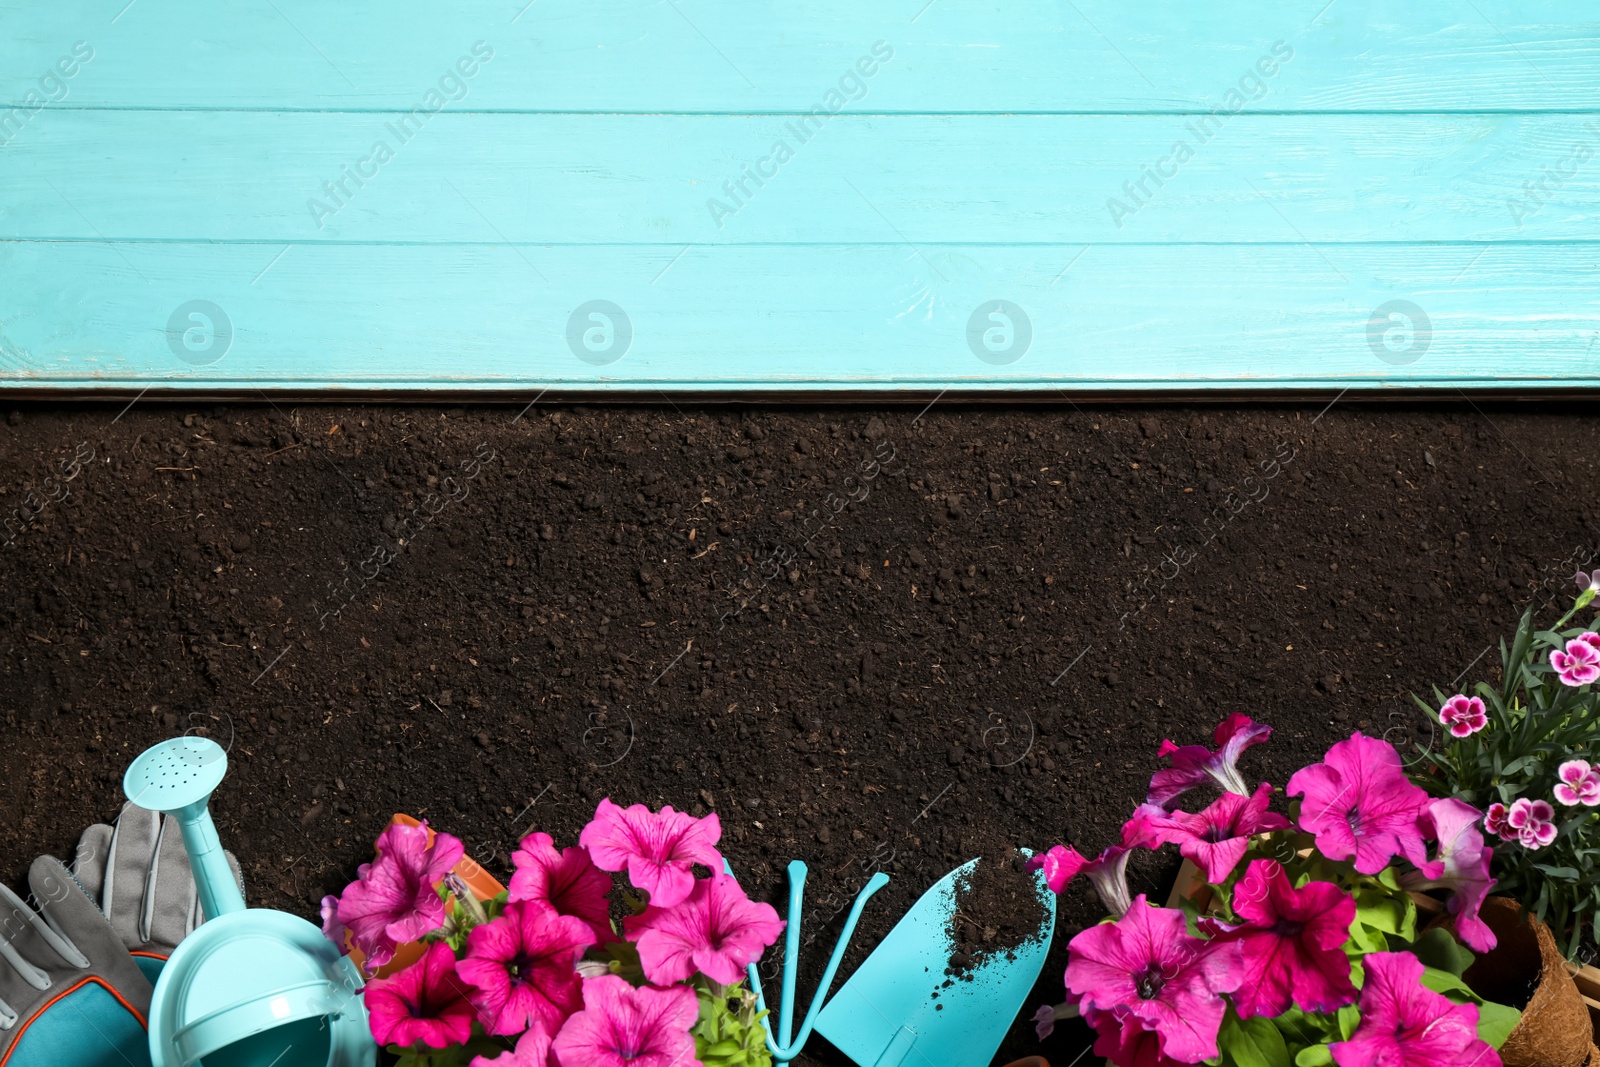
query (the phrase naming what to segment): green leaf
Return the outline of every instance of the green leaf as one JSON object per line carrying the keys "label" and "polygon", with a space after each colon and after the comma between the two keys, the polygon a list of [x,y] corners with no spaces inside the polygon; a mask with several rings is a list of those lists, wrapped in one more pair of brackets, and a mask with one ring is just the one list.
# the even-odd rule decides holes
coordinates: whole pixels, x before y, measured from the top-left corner
{"label": "green leaf", "polygon": [[1479,1006],[1478,1036],[1493,1048],[1500,1048],[1520,1021],[1522,1013],[1517,1009],[1499,1003],[1484,1001]]}
{"label": "green leaf", "polygon": [[1564,866],[1554,867],[1536,863],[1532,866],[1550,877],[1570,881],[1578,881],[1580,874],[1575,868]]}
{"label": "green leaf", "polygon": [[1425,965],[1459,977],[1474,961],[1475,955],[1463,946],[1445,929],[1438,927],[1423,933],[1410,949]]}
{"label": "green leaf", "polygon": [[1328,1044],[1319,1044],[1306,1047],[1296,1054],[1294,1061],[1296,1067],[1326,1067],[1332,1063],[1331,1051]]}
{"label": "green leaf", "polygon": [[1355,1005],[1348,1005],[1339,1009],[1336,1015],[1342,1040],[1350,1040],[1358,1026],[1361,1018],[1359,1008]]}
{"label": "green leaf", "polygon": [[1432,967],[1425,967],[1422,979],[1422,983],[1426,988],[1445,995],[1458,1002],[1483,1003],[1482,999],[1458,975]]}
{"label": "green leaf", "polygon": [[1240,1020],[1231,1014],[1219,1032],[1218,1041],[1224,1067],[1290,1067],[1290,1057],[1282,1034],[1269,1018],[1258,1017],[1247,1020]]}

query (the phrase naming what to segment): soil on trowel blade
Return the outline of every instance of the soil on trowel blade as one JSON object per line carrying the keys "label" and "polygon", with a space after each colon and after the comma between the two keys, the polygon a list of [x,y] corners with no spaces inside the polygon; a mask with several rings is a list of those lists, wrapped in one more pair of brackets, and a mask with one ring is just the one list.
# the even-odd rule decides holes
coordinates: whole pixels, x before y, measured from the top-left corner
{"label": "soil on trowel blade", "polygon": [[954,883],[954,909],[948,927],[950,950],[945,987],[956,981],[968,981],[992,959],[1014,960],[1018,948],[1037,940],[1048,919],[1047,909],[1039,894],[1034,876],[1025,870],[1026,858],[1014,849],[980,858],[974,866],[958,874]]}

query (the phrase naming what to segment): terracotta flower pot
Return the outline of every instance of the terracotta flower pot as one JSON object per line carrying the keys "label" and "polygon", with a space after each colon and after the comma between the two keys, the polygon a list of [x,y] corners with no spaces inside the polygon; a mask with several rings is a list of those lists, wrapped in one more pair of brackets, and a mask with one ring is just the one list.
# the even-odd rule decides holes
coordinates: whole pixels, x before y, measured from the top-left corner
{"label": "terracotta flower pot", "polygon": [[1480,955],[1463,976],[1468,985],[1485,999],[1522,1008],[1522,1018],[1499,1051],[1504,1066],[1512,1067],[1600,1067],[1600,1062],[1591,1057],[1594,1036],[1588,1010],[1548,926],[1529,914],[1525,920],[1522,906],[1509,898],[1493,897],[1486,901],[1480,914],[1498,939],[1495,950]]}

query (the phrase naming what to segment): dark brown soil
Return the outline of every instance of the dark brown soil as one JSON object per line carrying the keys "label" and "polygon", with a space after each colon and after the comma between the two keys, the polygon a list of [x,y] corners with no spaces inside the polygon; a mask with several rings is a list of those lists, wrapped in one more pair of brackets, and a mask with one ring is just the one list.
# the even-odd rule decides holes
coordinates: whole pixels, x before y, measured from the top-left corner
{"label": "dark brown soil", "polygon": [[[867,906],[840,980],[934,880],[974,856],[1065,841],[1090,854],[1109,844],[1146,787],[1160,739],[1200,743],[1229,711],[1243,710],[1277,728],[1246,766],[1274,783],[1357,727],[1401,741],[1417,721],[1405,694],[1495,670],[1491,646],[1528,603],[1568,595],[1571,571],[1595,557],[1600,424],[1589,409],[1361,406],[1345,399],[1330,407],[1056,408],[650,408],[251,406],[23,407],[0,421],[0,516],[15,514],[0,550],[0,848],[13,886],[38,851],[69,855],[84,825],[117,814],[121,771],[138,750],[167,735],[203,728],[231,748],[229,775],[213,800],[221,835],[242,861],[251,902],[314,916],[314,901],[347,882],[391,812],[408,811],[458,835],[489,869],[504,871],[518,835],[532,825],[571,845],[600,797],[721,814],[726,854],[751,892],[783,906],[787,861],[807,861],[802,1006],[855,891],[880,868],[893,879]],[[1052,957],[996,1062],[1039,1051],[1066,1067],[1087,1045],[1082,1027],[1064,1024],[1040,1050],[1029,1019],[1038,1004],[1060,1002],[1065,939],[1101,914],[1088,886],[1064,893]],[[1178,863],[1167,853],[1136,858],[1133,891],[1161,894]],[[800,1064],[840,1063],[818,1038]]]}
{"label": "dark brown soil", "polygon": [[955,980],[968,980],[992,959],[1015,960],[1017,948],[1038,940],[1049,917],[1039,895],[1034,875],[1025,872],[1026,857],[1012,849],[981,857],[975,866],[955,879],[954,909],[949,926],[950,956],[946,975]]}

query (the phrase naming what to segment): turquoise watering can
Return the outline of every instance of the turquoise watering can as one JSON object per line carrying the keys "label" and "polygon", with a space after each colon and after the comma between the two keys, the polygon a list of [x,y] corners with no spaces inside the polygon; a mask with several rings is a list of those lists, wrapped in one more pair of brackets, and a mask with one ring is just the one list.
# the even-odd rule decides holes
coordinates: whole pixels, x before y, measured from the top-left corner
{"label": "turquoise watering can", "polygon": [[226,752],[204,737],[186,736],[166,741],[141,753],[126,772],[123,785],[130,801],[178,819],[206,921],[176,947],[156,983],[148,1022],[152,1067],[374,1067],[376,1051],[359,991],[363,983],[355,967],[315,925],[281,911],[245,908],[206,804],[227,771]]}

